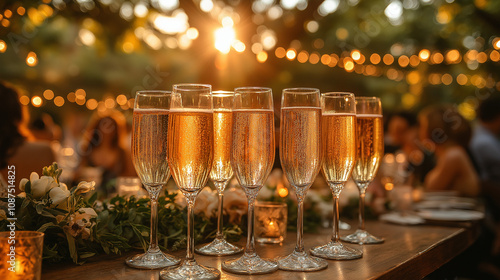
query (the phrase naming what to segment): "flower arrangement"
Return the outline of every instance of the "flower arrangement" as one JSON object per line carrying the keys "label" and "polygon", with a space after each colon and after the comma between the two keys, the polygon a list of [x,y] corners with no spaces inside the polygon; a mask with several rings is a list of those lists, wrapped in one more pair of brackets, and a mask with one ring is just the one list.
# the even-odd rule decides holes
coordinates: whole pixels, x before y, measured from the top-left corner
{"label": "flower arrangement", "polygon": [[[44,261],[55,262],[70,259],[75,263],[83,263],[86,259],[99,254],[118,254],[131,249],[147,248],[149,239],[149,222],[150,216],[149,199],[132,197],[128,198],[117,196],[102,202],[96,200],[97,194],[89,195],[88,193],[94,190],[94,182],[81,182],[76,186],[69,189],[67,185],[59,181],[62,171],[55,162],[50,166],[43,168],[42,177],[33,171],[29,179],[22,179],[19,187],[22,192],[15,199],[15,217],[7,217],[5,210],[0,208],[0,231],[6,231],[9,222],[6,218],[16,218],[16,228],[20,230],[33,230],[45,233],[43,255]],[[159,199],[159,228],[158,235],[160,247],[165,250],[182,248],[186,246],[186,212],[176,193],[165,192]],[[213,201],[208,197],[212,194],[207,193],[207,198],[199,200],[202,205],[196,216],[195,238],[197,242],[204,242],[214,237],[216,230],[216,218],[213,214]],[[244,233],[238,224],[229,221],[237,221],[242,217],[234,214],[225,216],[225,222],[224,233],[229,240],[237,240]],[[230,208],[227,213],[235,213]],[[210,192],[207,188],[204,192]],[[234,204],[229,201],[228,205]]]}

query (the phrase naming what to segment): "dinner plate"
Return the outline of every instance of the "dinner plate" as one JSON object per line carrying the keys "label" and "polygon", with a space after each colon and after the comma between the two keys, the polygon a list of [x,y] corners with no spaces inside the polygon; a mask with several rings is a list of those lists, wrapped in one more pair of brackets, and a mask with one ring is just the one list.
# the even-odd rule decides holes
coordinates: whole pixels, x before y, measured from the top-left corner
{"label": "dinner plate", "polygon": [[422,201],[414,204],[414,208],[423,210],[428,209],[460,209],[471,210],[475,209],[476,206],[474,202],[468,201],[455,200],[449,201],[427,200],[426,201]]}
{"label": "dinner plate", "polygon": [[418,214],[421,217],[427,220],[444,221],[468,221],[479,220],[484,218],[484,213],[476,211],[462,210],[426,210],[422,211],[419,211]]}
{"label": "dinner plate", "polygon": [[421,217],[413,214],[401,215],[400,213],[396,212],[391,212],[382,215],[378,218],[382,221],[396,224],[407,225],[416,225],[425,223],[425,220]]}

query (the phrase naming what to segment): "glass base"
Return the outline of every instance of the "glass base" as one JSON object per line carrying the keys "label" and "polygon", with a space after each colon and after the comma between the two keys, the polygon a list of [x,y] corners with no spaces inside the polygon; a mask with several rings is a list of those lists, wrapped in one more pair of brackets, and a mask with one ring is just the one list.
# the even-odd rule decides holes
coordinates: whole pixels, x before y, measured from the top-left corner
{"label": "glass base", "polygon": [[239,274],[264,274],[273,272],[278,270],[278,266],[277,262],[265,259],[260,258],[257,254],[250,255],[245,253],[244,255],[237,259],[229,260],[222,263],[222,269],[229,272]]}
{"label": "glass base", "polygon": [[368,231],[358,229],[353,233],[347,236],[339,238],[343,241],[362,245],[363,244],[379,244],[384,242],[384,238],[378,238],[374,236],[367,232]]}
{"label": "glass base", "polygon": [[217,238],[212,241],[212,242],[195,249],[195,252],[199,254],[214,256],[221,256],[230,255],[242,252],[244,248],[231,244],[224,239],[222,238]]}
{"label": "glass base", "polygon": [[144,269],[156,269],[176,265],[180,263],[180,259],[170,255],[166,254],[159,250],[155,251],[150,251],[127,258],[125,262],[128,266],[135,268]]}
{"label": "glass base", "polygon": [[220,273],[217,269],[200,265],[194,260],[190,261],[185,260],[181,266],[169,268],[165,269],[160,272],[160,279],[165,280],[198,280],[196,279],[205,280],[213,280],[220,279]]}
{"label": "glass base", "polygon": [[352,248],[345,246],[340,242],[334,242],[332,241],[327,244],[320,246],[315,247],[310,250],[310,253],[315,256],[327,259],[338,260],[347,260],[361,258],[363,254],[362,251]]}
{"label": "glass base", "polygon": [[324,269],[328,267],[328,263],[323,259],[315,257],[310,256],[305,252],[299,252],[295,251],[287,256],[279,258],[277,261],[279,266],[279,269],[283,270],[296,271],[316,271]]}

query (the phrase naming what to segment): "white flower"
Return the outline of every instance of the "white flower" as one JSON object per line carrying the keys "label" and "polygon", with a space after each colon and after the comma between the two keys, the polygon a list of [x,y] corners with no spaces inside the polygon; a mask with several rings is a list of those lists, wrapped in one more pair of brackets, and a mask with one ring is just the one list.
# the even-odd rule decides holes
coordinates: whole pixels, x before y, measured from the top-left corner
{"label": "white flower", "polygon": [[224,196],[224,210],[229,216],[229,222],[239,224],[243,215],[247,213],[248,202],[244,191],[240,188],[233,187],[226,190]]}
{"label": "white flower", "polygon": [[195,214],[200,214],[198,213],[204,212],[205,216],[207,217],[211,217],[216,209],[217,209],[218,203],[218,199],[216,191],[212,191],[209,187],[205,187],[199,194],[196,199],[196,201],[194,209]]}
{"label": "white flower", "polygon": [[184,196],[180,190],[177,190],[177,195],[175,197],[175,204],[179,206],[182,209],[186,207],[187,207],[187,202]]}
{"label": "white flower", "polygon": [[270,198],[276,193],[276,189],[272,190],[268,187],[267,186],[263,186],[259,192],[257,196],[257,200],[266,200]]}
{"label": "white flower", "polygon": [[26,197],[26,193],[24,192],[22,192],[18,194],[17,197],[21,198],[25,198]]}
{"label": "white flower", "polygon": [[95,182],[93,181],[89,182],[83,181],[78,184],[76,189],[75,192],[77,194],[81,194],[86,193],[90,191],[94,190]]}
{"label": "white flower", "polygon": [[61,184],[61,186],[59,187],[52,188],[49,193],[49,196],[52,201],[53,206],[54,205],[58,205],[66,201],[70,195],[70,192],[65,184]]}
{"label": "white flower", "polygon": [[36,172],[32,172],[30,176],[31,188],[31,192],[34,198],[40,198],[42,197],[53,188],[57,187],[58,185],[53,178],[49,176],[45,176],[39,177],[39,176]]}
{"label": "white flower", "polygon": [[19,189],[24,192],[25,190],[25,186],[26,184],[29,180],[27,178],[23,178],[23,180],[22,178],[19,185]]}
{"label": "white flower", "polygon": [[77,211],[79,212],[76,214],[77,219],[79,217],[87,217],[87,220],[91,220],[89,219],[92,218],[97,217],[97,214],[93,208],[81,208]]}

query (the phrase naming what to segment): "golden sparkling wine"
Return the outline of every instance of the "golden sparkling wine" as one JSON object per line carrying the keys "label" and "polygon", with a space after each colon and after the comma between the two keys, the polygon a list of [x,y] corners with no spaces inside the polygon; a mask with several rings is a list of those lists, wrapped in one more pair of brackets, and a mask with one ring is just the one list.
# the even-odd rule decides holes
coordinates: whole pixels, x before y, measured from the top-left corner
{"label": "golden sparkling wine", "polygon": [[281,121],[280,157],[282,166],[289,182],[296,187],[307,187],[313,182],[321,166],[321,108],[317,107],[290,107],[286,108],[282,108]]}
{"label": "golden sparkling wine", "polygon": [[265,180],[271,171],[274,161],[275,150],[274,137],[274,122],[272,110],[251,110],[239,109],[233,111],[233,143],[238,143],[238,145],[233,145],[232,150],[232,164],[234,172],[238,175],[238,179],[241,185],[249,188],[263,186]]}
{"label": "golden sparkling wine", "polygon": [[383,156],[383,126],[382,115],[357,114],[356,137],[356,163],[353,172],[353,179],[359,183],[368,183],[373,180],[376,175],[381,159]]}
{"label": "golden sparkling wine", "polygon": [[323,147],[323,172],[328,183],[342,183],[348,180],[355,161],[355,126],[356,116],[353,114],[336,114],[328,113],[322,115],[322,135],[323,139],[322,143]]}
{"label": "golden sparkling wine", "polygon": [[143,183],[153,185],[164,185],[168,180],[170,173],[167,158],[168,141],[167,136],[168,132],[169,110],[149,109],[135,109],[133,113],[132,148],[132,156],[134,165],[137,173]]}
{"label": "golden sparkling wine", "polygon": [[224,182],[228,180],[232,177],[233,173],[230,160],[231,155],[232,133],[232,128],[233,116],[231,110],[214,110],[213,116],[214,136],[214,158],[210,177],[213,181]]}
{"label": "golden sparkling wine", "polygon": [[169,141],[168,154],[169,163],[172,175],[178,184],[180,189],[190,192],[196,191],[204,187],[208,179],[209,173],[212,167],[213,157],[213,116],[212,111],[206,110],[172,110],[170,115],[168,141]]}

